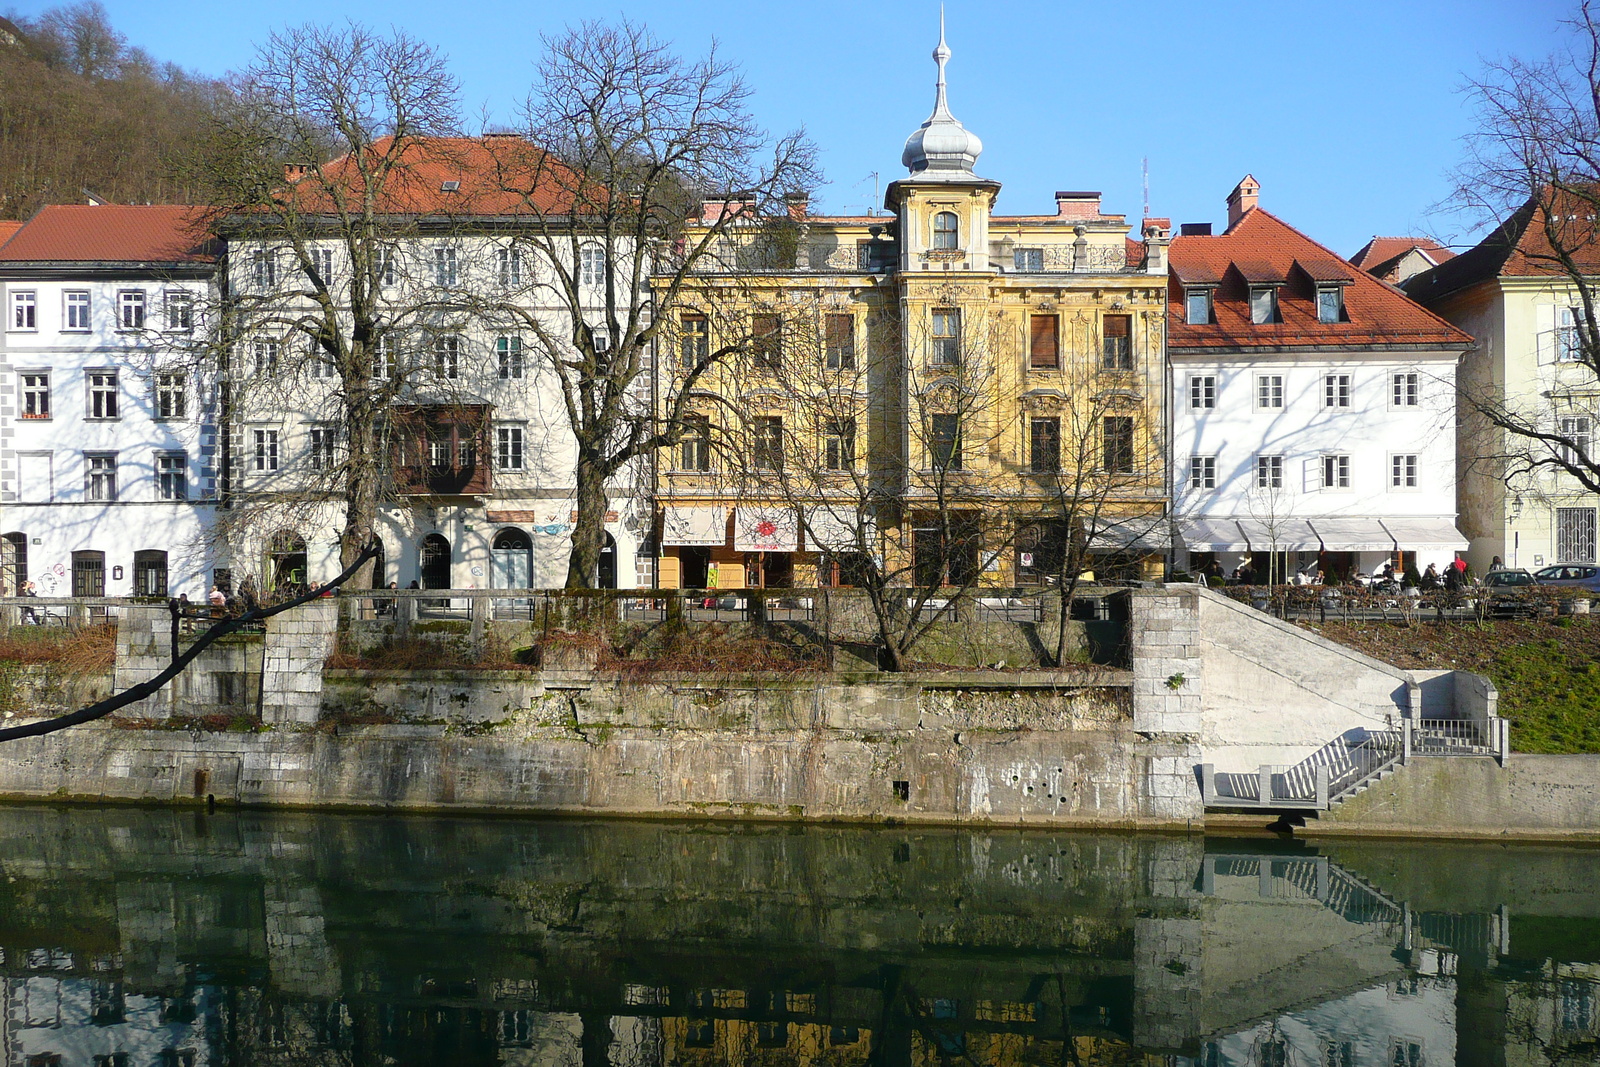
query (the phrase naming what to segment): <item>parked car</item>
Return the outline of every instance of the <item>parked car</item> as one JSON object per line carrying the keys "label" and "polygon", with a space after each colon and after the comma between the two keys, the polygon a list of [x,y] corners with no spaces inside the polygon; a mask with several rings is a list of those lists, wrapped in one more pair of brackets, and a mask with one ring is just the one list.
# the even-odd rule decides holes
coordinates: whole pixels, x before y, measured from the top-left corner
{"label": "parked car", "polygon": [[1582,589],[1593,592],[1600,592],[1600,566],[1589,563],[1569,563],[1547,566],[1533,573],[1538,584]]}
{"label": "parked car", "polygon": [[[1541,613],[1545,606],[1539,599],[1531,595],[1539,586],[1538,581],[1526,569],[1507,569],[1489,571],[1481,581],[1484,598],[1485,613],[1489,615],[1506,616],[1525,616],[1532,617]],[[1497,596],[1496,593],[1509,594]]]}

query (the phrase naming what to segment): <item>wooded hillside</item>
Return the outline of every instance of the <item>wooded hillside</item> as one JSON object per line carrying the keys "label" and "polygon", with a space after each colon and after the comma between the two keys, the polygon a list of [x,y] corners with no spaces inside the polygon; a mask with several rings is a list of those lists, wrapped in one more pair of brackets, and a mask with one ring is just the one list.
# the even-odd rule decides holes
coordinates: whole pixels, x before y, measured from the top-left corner
{"label": "wooded hillside", "polygon": [[50,10],[35,19],[0,19],[0,218],[25,219],[47,203],[83,203],[88,195],[119,203],[203,201],[203,167],[195,165],[212,110],[228,97],[224,82],[198,78],[126,44],[99,3],[91,1]]}

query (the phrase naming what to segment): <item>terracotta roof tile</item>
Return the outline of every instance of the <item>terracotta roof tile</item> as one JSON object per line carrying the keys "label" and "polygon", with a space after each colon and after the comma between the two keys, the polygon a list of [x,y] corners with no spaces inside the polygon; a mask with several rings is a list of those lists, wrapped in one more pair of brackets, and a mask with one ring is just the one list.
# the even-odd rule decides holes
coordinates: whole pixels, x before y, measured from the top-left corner
{"label": "terracotta roof tile", "polygon": [[[1348,322],[1319,323],[1313,281],[1301,271],[1290,272],[1295,262],[1319,264],[1319,269],[1344,260],[1263,209],[1255,207],[1224,234],[1215,236],[1177,236],[1169,247],[1174,284],[1169,287],[1169,346],[1175,349],[1198,347],[1360,346],[1381,344],[1466,345],[1471,338],[1386,284],[1361,271],[1349,268],[1350,282],[1342,287]],[[1279,290],[1280,323],[1254,324],[1250,321],[1247,283],[1238,266],[1266,275],[1271,274],[1288,279]],[[1214,295],[1214,323],[1193,326],[1184,321],[1183,280],[1220,279]]]}
{"label": "terracotta roof tile", "polygon": [[[577,173],[535,145],[516,135],[489,135],[484,137],[418,138],[403,145],[383,179],[379,200],[380,213],[456,216],[473,215],[527,215],[589,209],[604,198],[604,188],[591,184],[585,189]],[[312,174],[289,187],[300,211],[326,211],[334,208],[333,190],[338,189],[353,197],[365,192],[368,172],[392,149],[392,138],[381,138],[365,151],[364,158],[349,154],[320,165],[320,175]]]}
{"label": "terracotta roof tile", "polygon": [[203,227],[202,209],[178,205],[133,206],[121,205],[53,205],[44,207],[0,247],[0,262],[76,262],[159,263],[208,262],[215,259],[215,251]]}
{"label": "terracotta roof tile", "polygon": [[1374,236],[1348,261],[1365,272],[1396,259],[1413,249],[1419,249],[1437,264],[1455,257],[1455,253],[1432,239],[1425,237],[1395,236],[1388,237]]}
{"label": "terracotta roof tile", "polygon": [[1583,271],[1600,275],[1600,229],[1595,202],[1587,196],[1565,191],[1552,199],[1549,191],[1528,200],[1473,248],[1444,263],[1408,279],[1403,289],[1417,300],[1430,301],[1494,277],[1558,277],[1567,273],[1554,254],[1551,238],[1552,231],[1562,246],[1572,250],[1573,263]]}
{"label": "terracotta roof tile", "polygon": [[4,245],[24,224],[19,221],[7,221],[0,221],[0,246]]}

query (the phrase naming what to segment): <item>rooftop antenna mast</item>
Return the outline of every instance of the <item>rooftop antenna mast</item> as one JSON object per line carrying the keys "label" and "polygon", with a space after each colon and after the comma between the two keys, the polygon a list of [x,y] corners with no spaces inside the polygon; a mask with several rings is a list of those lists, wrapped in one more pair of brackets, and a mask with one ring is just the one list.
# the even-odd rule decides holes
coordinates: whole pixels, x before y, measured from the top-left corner
{"label": "rooftop antenna mast", "polygon": [[1142,158],[1143,218],[1150,218],[1149,180],[1148,169],[1148,156]]}

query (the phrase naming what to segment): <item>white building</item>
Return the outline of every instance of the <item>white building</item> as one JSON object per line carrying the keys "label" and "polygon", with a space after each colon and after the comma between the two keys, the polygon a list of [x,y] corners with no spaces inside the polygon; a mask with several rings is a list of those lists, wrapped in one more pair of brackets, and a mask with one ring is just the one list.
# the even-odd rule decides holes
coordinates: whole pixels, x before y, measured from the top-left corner
{"label": "white building", "polygon": [[5,595],[16,595],[30,579],[41,596],[92,595],[204,596],[213,577],[207,538],[217,493],[215,389],[203,357],[215,257],[211,242],[195,230],[186,207],[47,206],[0,247],[0,292],[5,318],[0,364],[0,555]]}
{"label": "white building", "polygon": [[1171,244],[1168,353],[1172,371],[1172,448],[1173,500],[1180,541],[1178,565],[1198,570],[1216,562],[1229,574],[1248,554],[1259,581],[1280,580],[1319,563],[1336,576],[1373,572],[1387,562],[1443,569],[1467,543],[1456,528],[1455,389],[1457,362],[1471,338],[1258,207],[1259,186],[1247,176],[1229,196],[1229,229],[1212,237],[1209,225],[1186,226]]}
{"label": "white building", "polygon": [[[388,226],[377,282],[384,332],[367,399],[387,411],[380,434],[382,486],[377,528],[386,549],[379,584],[416,582],[423,588],[557,588],[565,583],[575,511],[575,441],[557,379],[529,322],[537,318],[556,336],[571,336],[570,314],[554,273],[531,238],[538,226],[524,196],[503,189],[505,157],[524,142],[493,137],[419,140],[405,150],[404,180],[391,176],[381,216]],[[226,301],[239,333],[232,344],[230,506],[221,518],[240,573],[256,573],[263,584],[326,580],[338,572],[338,533],[344,523],[343,464],[348,460],[345,408],[353,391],[314,345],[314,269],[346,314],[358,250],[330,223],[319,237],[315,221],[328,187],[342,180],[344,161],[334,159],[314,182],[301,178],[304,196],[292,230],[245,215],[222,225],[228,243]],[[606,526],[607,543],[595,584],[612,588],[652,583],[635,565],[651,522],[647,499],[630,475],[614,482]],[[580,244],[572,273],[592,324],[602,323],[608,256],[599,241]],[[641,410],[648,410],[649,374],[636,378]]]}

